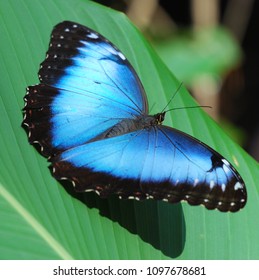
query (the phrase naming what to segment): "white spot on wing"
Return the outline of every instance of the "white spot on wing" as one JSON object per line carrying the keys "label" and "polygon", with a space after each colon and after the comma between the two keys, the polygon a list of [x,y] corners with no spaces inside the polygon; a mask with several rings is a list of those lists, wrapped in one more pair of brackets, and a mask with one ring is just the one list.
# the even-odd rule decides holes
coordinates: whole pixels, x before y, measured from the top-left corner
{"label": "white spot on wing", "polygon": [[194,187],[197,186],[197,185],[199,181],[199,179],[197,177],[194,181],[193,187],[194,185]]}
{"label": "white spot on wing", "polygon": [[234,190],[242,189],[243,187],[243,185],[239,182],[237,182],[234,187]]}
{"label": "white spot on wing", "polygon": [[224,192],[226,188],[226,185],[223,183],[221,186],[222,191]]}
{"label": "white spot on wing", "polygon": [[222,159],[222,161],[225,165],[230,166],[230,164],[226,159]]}
{"label": "white spot on wing", "polygon": [[98,190],[94,190],[96,191],[94,192],[100,196],[100,192]]}
{"label": "white spot on wing", "polygon": [[118,52],[118,56],[123,60],[126,60],[126,57],[120,52]]}
{"label": "white spot on wing", "polygon": [[85,189],[84,192],[90,192],[95,191],[95,193],[99,192],[94,189]]}
{"label": "white spot on wing", "polygon": [[93,39],[97,39],[100,37],[95,33],[90,33],[86,35],[88,36],[86,37]]}

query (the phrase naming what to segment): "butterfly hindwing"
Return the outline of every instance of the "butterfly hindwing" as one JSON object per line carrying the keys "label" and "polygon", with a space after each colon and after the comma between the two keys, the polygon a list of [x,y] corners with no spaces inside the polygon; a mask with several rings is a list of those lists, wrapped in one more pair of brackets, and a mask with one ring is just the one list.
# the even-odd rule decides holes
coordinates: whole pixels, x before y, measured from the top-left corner
{"label": "butterfly hindwing", "polygon": [[174,202],[185,200],[194,205],[203,204],[209,209],[218,209],[222,211],[236,211],[244,206],[246,194],[243,182],[232,165],[209,147],[184,133],[165,126],[153,127],[86,144],[61,153],[57,158],[53,158],[54,174],[58,179],[62,178],[63,170],[69,170],[66,174],[66,179],[74,182],[75,187],[79,190],[95,190],[103,196],[115,193],[125,198],[131,197],[140,198],[151,198]]}

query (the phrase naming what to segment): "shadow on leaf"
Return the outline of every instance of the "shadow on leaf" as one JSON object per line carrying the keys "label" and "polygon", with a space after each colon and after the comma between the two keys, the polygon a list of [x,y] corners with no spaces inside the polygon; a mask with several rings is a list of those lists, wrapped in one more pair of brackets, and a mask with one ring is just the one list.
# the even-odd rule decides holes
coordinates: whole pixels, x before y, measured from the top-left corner
{"label": "shadow on leaf", "polygon": [[68,193],[85,204],[88,208],[94,208],[98,209],[101,215],[119,223],[124,228],[133,234],[137,234],[143,241],[148,243],[168,257],[175,258],[181,254],[184,248],[186,232],[184,217],[181,204],[172,204],[161,201],[149,200],[142,201],[130,200],[122,200],[115,196],[111,196],[107,199],[103,199],[93,192],[89,193],[75,193],[70,183],[66,181],[61,181],[62,185],[64,186]]}

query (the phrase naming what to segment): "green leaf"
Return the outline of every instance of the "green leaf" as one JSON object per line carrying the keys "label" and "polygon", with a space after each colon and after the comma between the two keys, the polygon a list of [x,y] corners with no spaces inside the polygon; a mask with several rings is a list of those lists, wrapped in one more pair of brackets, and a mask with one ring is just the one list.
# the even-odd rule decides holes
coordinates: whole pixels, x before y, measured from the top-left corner
{"label": "green leaf", "polygon": [[[175,205],[151,200],[143,202],[131,201],[121,201],[116,196],[105,200],[92,193],[87,193],[82,196],[69,194],[50,174],[47,161],[28,142],[26,132],[21,128],[23,100],[26,86],[38,83],[37,71],[48,47],[50,33],[54,25],[63,20],[73,20],[97,30],[117,45],[131,62],[139,75],[147,93],[152,113],[161,111],[177,88],[179,83],[158,57],[142,36],[123,14],[85,0],[49,1],[31,0],[11,1],[0,1],[0,32],[1,36],[0,55],[0,155],[0,259],[166,259],[170,258],[185,259],[259,259],[259,218],[257,214],[259,209],[258,164],[228,137],[213,120],[201,110],[179,110],[167,116],[167,123],[194,136],[214,148],[234,164],[243,177],[248,189],[248,204],[242,211],[234,214],[207,210],[202,207],[192,207],[184,203]],[[169,106],[177,107],[190,106],[196,103],[183,87]]]}
{"label": "green leaf", "polygon": [[161,41],[155,41],[153,44],[156,50],[159,54],[164,62],[169,68],[176,75],[179,80],[184,81],[185,84],[190,84],[192,83],[201,76],[205,76],[209,75],[217,80],[218,80],[220,76],[224,75],[231,69],[239,64],[242,58],[242,55],[240,47],[231,35],[225,28],[218,26],[214,27],[207,27],[196,29],[192,31],[182,33],[169,39]]}

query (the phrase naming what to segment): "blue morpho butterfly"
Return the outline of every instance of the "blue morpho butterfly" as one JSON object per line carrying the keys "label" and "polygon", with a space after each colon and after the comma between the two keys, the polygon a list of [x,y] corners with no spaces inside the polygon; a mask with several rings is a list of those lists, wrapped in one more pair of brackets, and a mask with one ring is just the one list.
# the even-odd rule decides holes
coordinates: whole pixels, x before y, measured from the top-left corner
{"label": "blue morpho butterfly", "polygon": [[59,180],[70,180],[77,191],[95,191],[103,198],[115,193],[121,198],[133,198],[141,200],[148,198],[176,203],[183,199],[192,205],[202,204],[208,209],[215,209],[234,212],[245,206],[247,198],[245,184],[233,166],[219,154],[206,145],[186,134],[170,127],[162,125],[166,112],[148,116],[148,107],[147,98],[141,82],[133,68],[125,57],[112,43],[95,31],[76,23],[66,21],[54,26],[46,58],[41,65],[39,72],[40,84],[28,87],[25,101],[23,125],[27,126],[29,142],[40,144],[42,154],[49,157],[53,170],[53,176]]}

